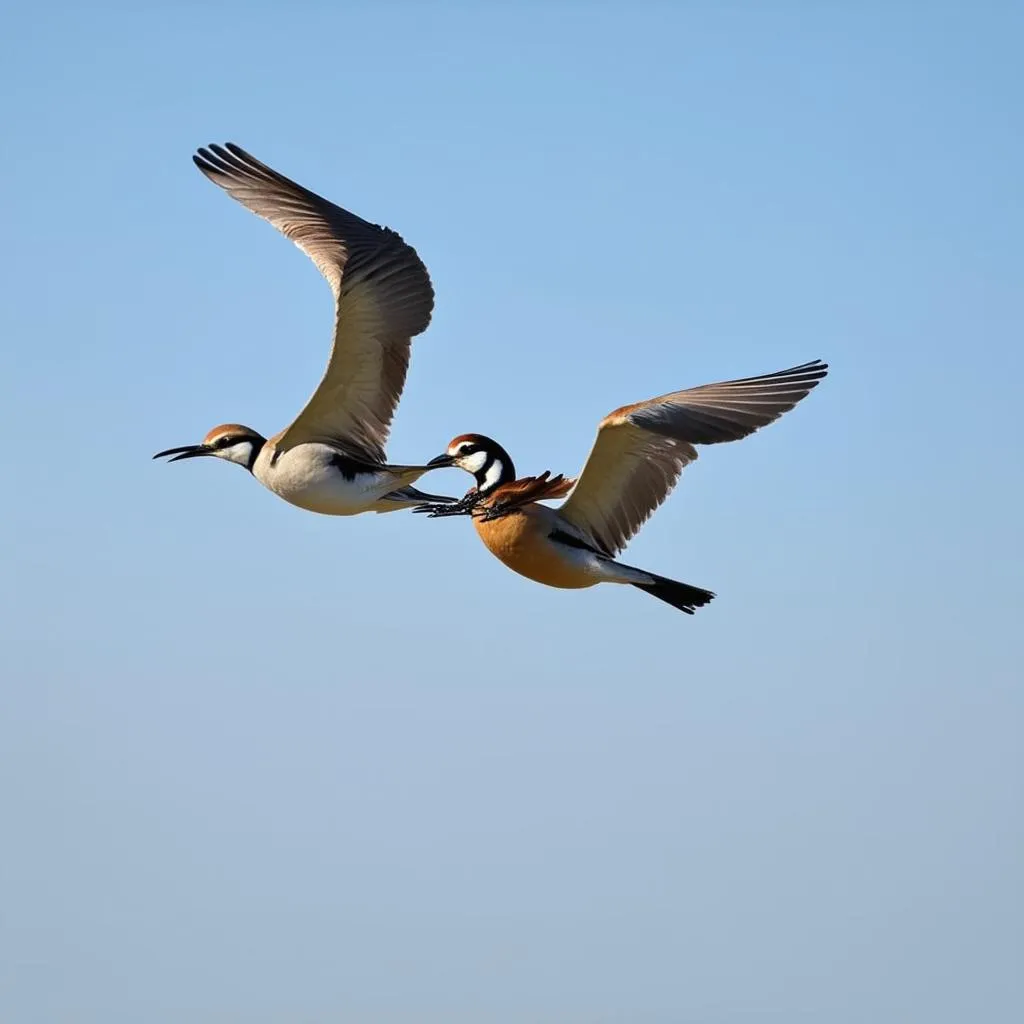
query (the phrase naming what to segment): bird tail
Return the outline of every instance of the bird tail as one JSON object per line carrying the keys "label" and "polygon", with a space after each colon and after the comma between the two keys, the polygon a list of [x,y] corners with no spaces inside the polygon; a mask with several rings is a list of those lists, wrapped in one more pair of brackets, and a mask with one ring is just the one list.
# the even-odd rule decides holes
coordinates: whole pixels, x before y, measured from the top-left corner
{"label": "bird tail", "polygon": [[389,497],[396,496],[402,500],[414,501],[420,503],[453,503],[460,500],[454,497],[437,495],[425,492],[411,486],[390,493]]}
{"label": "bird tail", "polygon": [[650,573],[645,573],[653,582],[633,582],[632,585],[688,614],[693,614],[696,609],[707,604],[715,597],[714,593],[707,590]]}
{"label": "bird tail", "polygon": [[376,511],[392,511],[424,504],[447,504],[456,502],[458,499],[452,497],[430,494],[411,486],[407,486],[390,492],[382,498]]}
{"label": "bird tail", "polygon": [[426,465],[397,465],[388,463],[387,469],[394,474],[400,483],[404,485],[411,485],[426,473],[432,472],[443,467]]}
{"label": "bird tail", "polygon": [[712,592],[704,589],[663,577],[649,571],[630,566],[607,557],[603,557],[598,559],[603,567],[606,581],[631,585],[688,614],[693,614],[696,609],[709,603],[716,595]]}

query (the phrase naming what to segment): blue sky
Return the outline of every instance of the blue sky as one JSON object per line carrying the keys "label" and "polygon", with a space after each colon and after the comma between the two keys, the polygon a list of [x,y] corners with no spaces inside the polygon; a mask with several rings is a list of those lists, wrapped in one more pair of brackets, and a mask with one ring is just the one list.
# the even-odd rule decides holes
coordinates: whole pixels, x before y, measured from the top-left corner
{"label": "blue sky", "polygon": [[[548,1024],[1020,1020],[1024,874],[1020,383],[1022,372],[1022,11],[1012,4],[369,5],[212,4],[138,9],[58,4],[9,11],[0,45],[4,138],[0,390],[5,472],[0,559],[0,800],[5,824],[0,879],[0,1017],[17,1022]],[[330,292],[298,251],[207,183],[189,161],[195,146],[230,139],[331,199],[402,232],[428,263],[438,295],[433,326],[418,341],[389,451],[397,462],[432,457],[458,432],[487,432],[509,447],[521,472],[577,471],[605,412],[668,390],[827,358],[832,375],[796,412],[742,444],[708,449],[629,550],[629,561],[716,591],[719,599],[691,619],[626,587],[559,593],[518,578],[486,554],[466,523],[399,515],[327,519],[286,506],[233,466],[153,464],[149,455],[233,419],[271,434],[289,422],[319,377],[330,339]],[[430,487],[465,488],[455,472],[430,477]]]}

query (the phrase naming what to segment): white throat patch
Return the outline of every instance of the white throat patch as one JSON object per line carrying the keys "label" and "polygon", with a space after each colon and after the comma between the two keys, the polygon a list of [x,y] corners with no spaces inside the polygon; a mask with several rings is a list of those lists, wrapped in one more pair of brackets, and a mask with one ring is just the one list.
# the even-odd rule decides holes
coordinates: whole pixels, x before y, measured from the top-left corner
{"label": "white throat patch", "polygon": [[479,451],[460,459],[459,467],[475,475],[477,473],[482,470],[489,457],[487,451]]}
{"label": "white throat patch", "polygon": [[482,491],[486,491],[495,486],[502,475],[504,471],[504,465],[499,459],[495,459],[488,468],[483,480],[478,489]]}
{"label": "white throat patch", "polygon": [[237,442],[226,449],[217,452],[218,456],[228,461],[232,461],[247,468],[252,455],[253,445],[251,441],[245,440]]}

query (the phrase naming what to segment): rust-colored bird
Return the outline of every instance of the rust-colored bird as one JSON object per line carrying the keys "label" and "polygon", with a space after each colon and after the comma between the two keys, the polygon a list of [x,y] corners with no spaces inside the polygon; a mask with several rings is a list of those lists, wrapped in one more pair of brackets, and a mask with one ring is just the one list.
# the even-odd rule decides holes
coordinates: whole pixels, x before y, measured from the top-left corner
{"label": "rust-colored bird", "polygon": [[[615,558],[674,487],[684,467],[697,458],[696,446],[738,440],[771,423],[807,395],[827,375],[827,363],[815,361],[772,374],[695,387],[617,409],[601,421],[595,443],[578,481],[544,473],[540,476],[517,479],[512,459],[500,444],[479,434],[464,434],[452,439],[445,453],[430,461],[430,466],[457,466],[473,475],[476,483],[463,500],[453,505],[424,504],[417,509],[434,517],[469,514],[484,545],[513,571],[551,587],[575,589],[606,582],[631,585],[689,614],[713,599],[713,592],[624,564]],[[539,503],[544,500],[562,498],[570,495],[558,509]]]}

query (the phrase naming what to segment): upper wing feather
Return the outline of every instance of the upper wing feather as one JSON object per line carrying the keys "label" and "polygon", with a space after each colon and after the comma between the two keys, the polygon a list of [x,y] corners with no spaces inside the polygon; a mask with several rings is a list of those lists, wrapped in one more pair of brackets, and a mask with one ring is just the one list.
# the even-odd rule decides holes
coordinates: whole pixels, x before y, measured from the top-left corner
{"label": "upper wing feather", "polygon": [[383,462],[388,431],[406,379],[411,339],[426,329],[431,319],[434,295],[428,272],[416,253],[397,233],[367,221],[327,201],[268,167],[232,143],[201,148],[193,158],[199,170],[228,194],[281,231],[311,258],[329,283],[336,300],[335,335],[330,359],[320,384],[294,422],[276,439],[279,449],[312,440],[330,441],[370,461]]}
{"label": "upper wing feather", "polygon": [[827,364],[816,361],[772,374],[695,387],[617,409],[602,420],[594,446],[572,494],[559,510],[563,517],[586,533],[609,557],[618,553],[675,486],[684,467],[698,457],[694,445],[718,443],[742,438],[780,417],[811,391],[827,373]]}

